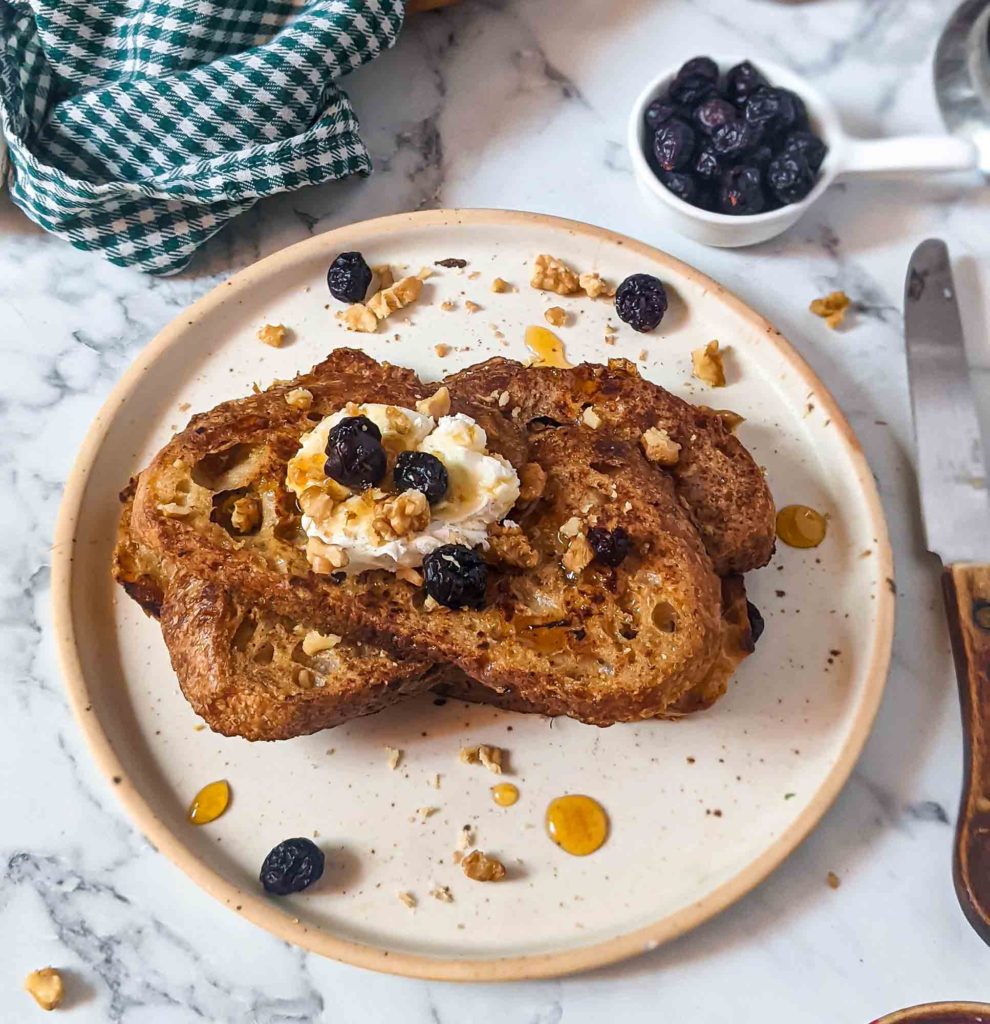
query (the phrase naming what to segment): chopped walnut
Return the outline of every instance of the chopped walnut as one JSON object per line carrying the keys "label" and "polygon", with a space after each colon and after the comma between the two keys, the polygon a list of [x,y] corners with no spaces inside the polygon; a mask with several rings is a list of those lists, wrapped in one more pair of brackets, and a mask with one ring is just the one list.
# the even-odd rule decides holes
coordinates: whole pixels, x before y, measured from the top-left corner
{"label": "chopped walnut", "polygon": [[472,880],[482,882],[494,882],[504,879],[506,872],[504,865],[497,859],[486,854],[480,850],[476,849],[466,854],[461,862],[461,867],[465,875]]}
{"label": "chopped walnut", "polygon": [[469,764],[481,764],[494,774],[501,774],[503,770],[503,760],[506,752],[501,748],[486,744],[482,744],[477,746],[462,748],[459,753],[459,758],[462,763]]}
{"label": "chopped walnut", "polygon": [[440,358],[445,358],[450,353],[451,349],[450,345],[442,343],[434,345],[435,354]]}
{"label": "chopped walnut", "polygon": [[511,290],[511,285],[500,277],[496,277],[491,284],[491,291],[495,293],[504,293]]}
{"label": "chopped walnut", "polygon": [[391,268],[388,264],[375,265],[371,268],[374,274],[377,278],[377,290],[387,289],[394,284],[394,275]]}
{"label": "chopped walnut", "polygon": [[308,656],[312,656],[321,652],[332,649],[340,644],[342,640],[341,636],[334,634],[323,634],[315,630],[310,630],[305,636],[302,642],[302,650]]}
{"label": "chopped walnut", "polygon": [[712,410],[730,432],[734,432],[745,421],[745,417],[729,409],[719,409],[717,410]]}
{"label": "chopped walnut", "polygon": [[593,406],[589,406],[582,411],[582,420],[585,424],[593,429],[597,429],[601,424],[601,418]]}
{"label": "chopped walnut", "polygon": [[504,408],[510,403],[511,397],[508,391],[503,391],[498,398],[498,404],[499,408]]}
{"label": "chopped walnut", "polygon": [[565,569],[573,573],[581,572],[593,559],[594,554],[585,534],[581,533],[572,538],[562,558],[562,563]]}
{"label": "chopped walnut", "polygon": [[582,273],[579,278],[579,283],[580,287],[590,298],[594,299],[602,296],[611,297],[615,295],[615,288],[602,279],[597,272],[590,272],[588,273]]}
{"label": "chopped walnut", "polygon": [[843,322],[850,305],[850,298],[842,291],[835,291],[825,296],[814,300],[810,304],[809,308],[812,313],[822,318],[830,328],[835,329]]}
{"label": "chopped walnut", "polygon": [[306,551],[306,556],[313,571],[321,575],[327,575],[347,566],[349,558],[346,552],[338,546],[326,544],[315,537],[311,537],[307,540]]}
{"label": "chopped walnut", "polygon": [[62,1002],[64,997],[64,985],[60,974],[54,967],[46,967],[41,969],[30,972],[24,982],[24,988],[33,998],[40,1008],[47,1011],[55,1010]]}
{"label": "chopped walnut", "polygon": [[399,567],[395,574],[397,579],[411,584],[416,587],[421,587],[423,584],[423,575],[417,570],[410,567]]}
{"label": "chopped walnut", "polygon": [[681,446],[671,438],[666,430],[661,427],[652,427],[642,433],[640,440],[640,444],[647,459],[662,466],[672,466],[677,463]]}
{"label": "chopped walnut", "polygon": [[518,525],[492,524],[488,532],[489,554],[494,562],[511,567],[529,569],[533,568],[539,563],[539,553],[532,546]]}
{"label": "chopped walnut", "polygon": [[391,770],[396,770],[402,758],[403,752],[401,749],[396,748],[386,745],[384,749],[385,749],[387,757],[387,764]]}
{"label": "chopped walnut", "polygon": [[389,497],[376,507],[371,524],[372,535],[380,542],[390,541],[423,530],[430,523],[430,509],[426,496],[419,490],[408,490],[396,496]]}
{"label": "chopped walnut", "polygon": [[572,538],[577,536],[582,530],[582,522],[578,517],[572,516],[561,525],[558,532],[561,537],[566,538]]}
{"label": "chopped walnut", "polygon": [[396,893],[397,899],[410,909],[414,909],[417,905],[417,899],[413,894],[407,891],[401,891]]}
{"label": "chopped walnut", "polygon": [[287,335],[287,329],[284,325],[278,324],[266,324],[257,331],[257,338],[265,344],[275,348],[280,348],[285,342]]}
{"label": "chopped walnut", "polygon": [[230,519],[232,528],[239,534],[248,534],[261,523],[261,508],[260,503],[255,497],[243,496],[235,500],[231,508]]}
{"label": "chopped walnut", "polygon": [[432,612],[440,610],[444,607],[437,602],[431,595],[427,595],[423,604],[423,610],[427,612]]}
{"label": "chopped walnut", "polygon": [[562,262],[554,257],[544,254],[537,256],[534,262],[531,284],[535,289],[550,291],[563,295],[575,294],[580,288],[578,276]]}
{"label": "chopped walnut", "polygon": [[448,388],[444,385],[430,396],[415,403],[417,411],[424,415],[437,419],[447,415],[450,410],[450,397]]}
{"label": "chopped walnut", "polygon": [[454,898],[449,886],[436,886],[430,891],[430,895],[435,899],[443,903],[454,903]]}
{"label": "chopped walnut", "polygon": [[456,310],[457,307],[455,301],[448,299],[442,302],[440,307],[443,311],[448,312]]}
{"label": "chopped walnut", "polygon": [[465,308],[468,312],[472,314],[477,312],[481,310],[482,306],[475,302],[471,300],[465,300]]}
{"label": "chopped walnut", "polygon": [[417,808],[416,813],[420,820],[424,821],[439,811],[439,808],[434,806],[425,806]]}
{"label": "chopped walnut", "polygon": [[311,408],[313,401],[313,394],[307,388],[295,388],[285,394],[285,401],[291,407],[304,411]]}
{"label": "chopped walnut", "polygon": [[384,320],[393,313],[407,306],[418,298],[421,293],[423,282],[417,275],[403,278],[390,287],[381,289],[367,301],[366,306],[379,320]]}
{"label": "chopped walnut", "polygon": [[538,463],[532,462],[523,465],[518,472],[520,487],[519,502],[529,503],[541,498],[545,490],[547,476],[543,468]]}
{"label": "chopped walnut", "polygon": [[724,387],[726,382],[722,354],[719,350],[719,343],[716,339],[702,347],[691,352],[693,376],[712,387]]}
{"label": "chopped walnut", "polygon": [[349,306],[344,311],[339,311],[336,315],[345,325],[348,330],[363,333],[373,333],[377,331],[378,319],[368,307],[361,303],[356,303]]}
{"label": "chopped walnut", "polygon": [[160,504],[158,508],[166,517],[173,518],[181,518],[190,514],[193,510],[191,507],[175,502]]}
{"label": "chopped walnut", "polygon": [[544,314],[545,319],[551,326],[558,327],[564,326],[567,319],[567,313],[561,306],[552,306],[547,309]]}
{"label": "chopped walnut", "polygon": [[465,825],[459,830],[456,848],[458,852],[462,853],[466,851],[474,845],[475,839],[474,830],[471,825]]}

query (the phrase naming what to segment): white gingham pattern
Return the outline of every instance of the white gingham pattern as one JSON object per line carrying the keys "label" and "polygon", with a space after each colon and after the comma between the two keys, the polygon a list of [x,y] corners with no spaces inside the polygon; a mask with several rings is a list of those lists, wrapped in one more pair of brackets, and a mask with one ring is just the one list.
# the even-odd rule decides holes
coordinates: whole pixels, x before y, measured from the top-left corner
{"label": "white gingham pattern", "polygon": [[37,0],[0,0],[0,128],[9,148],[12,199],[37,223],[82,249],[98,250],[111,261],[164,275],[182,269],[205,239],[263,196],[371,170],[350,103],[334,81],[393,44],[402,26],[404,0]]}

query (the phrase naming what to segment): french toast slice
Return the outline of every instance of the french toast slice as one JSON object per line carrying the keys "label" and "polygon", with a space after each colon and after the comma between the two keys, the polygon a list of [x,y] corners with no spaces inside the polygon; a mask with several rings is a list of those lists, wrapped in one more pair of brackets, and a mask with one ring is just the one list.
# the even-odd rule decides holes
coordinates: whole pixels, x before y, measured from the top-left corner
{"label": "french toast slice", "polygon": [[653,471],[668,473],[702,537],[718,576],[747,572],[765,565],[773,554],[775,539],[775,508],[762,471],[716,410],[687,402],[641,376],[632,362],[614,358],[604,365],[586,363],[572,368],[524,367],[515,361],[497,357],[454,374],[446,382],[454,394],[469,394],[498,389],[502,405],[525,423],[577,424],[584,422],[590,408],[599,431],[636,444],[648,429],[659,426],[680,448],[675,464]]}
{"label": "french toast slice", "polygon": [[164,640],[183,695],[214,732],[254,740],[278,740],[309,734],[379,710],[405,697],[428,689],[438,679],[438,671],[427,658],[394,658],[376,646],[344,637],[315,635],[303,621],[291,621],[274,613],[262,603],[245,601],[239,593],[216,582],[199,578],[183,570],[172,570],[157,553],[137,542],[130,528],[133,494],[126,488],[113,559],[113,576],[148,615],[160,620]]}

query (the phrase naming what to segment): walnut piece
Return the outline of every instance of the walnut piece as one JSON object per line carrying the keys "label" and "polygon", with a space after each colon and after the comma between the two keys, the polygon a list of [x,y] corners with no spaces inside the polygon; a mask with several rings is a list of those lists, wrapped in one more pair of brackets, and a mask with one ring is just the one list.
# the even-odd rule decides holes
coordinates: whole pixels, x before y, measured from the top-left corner
{"label": "walnut piece", "polygon": [[589,406],[582,411],[582,421],[588,426],[593,429],[597,429],[601,424],[601,418],[593,406]]}
{"label": "walnut piece", "polygon": [[410,909],[414,909],[417,905],[417,899],[413,894],[407,891],[401,891],[396,893],[397,899]]}
{"label": "walnut piece", "polygon": [[419,587],[423,586],[423,576],[419,571],[413,568],[400,566],[395,573],[397,579],[409,583],[414,586]]}
{"label": "walnut piece", "polygon": [[442,386],[432,395],[415,403],[417,411],[424,415],[437,419],[447,415],[450,410],[450,397],[448,387]]}
{"label": "walnut piece", "polygon": [[566,323],[567,317],[566,311],[561,306],[552,306],[547,309],[544,314],[545,319],[551,326],[560,327]]}
{"label": "walnut piece", "polygon": [[312,656],[321,652],[332,649],[341,643],[342,637],[335,634],[323,634],[315,630],[310,630],[305,636],[302,642],[302,650],[308,656]]}
{"label": "walnut piece", "polygon": [[657,426],[644,431],[640,438],[640,444],[647,459],[662,466],[672,466],[677,463],[681,446],[671,438],[664,428]]}
{"label": "walnut piece", "polygon": [[261,523],[261,508],[260,503],[255,497],[243,496],[235,500],[231,508],[230,519],[232,528],[239,534],[248,534]]}
{"label": "walnut piece", "polygon": [[495,293],[504,293],[511,290],[511,285],[500,277],[496,277],[491,284],[491,291]]}
{"label": "walnut piece", "polygon": [[479,304],[471,300],[465,300],[465,309],[470,313],[475,313],[481,310],[482,308]]}
{"label": "walnut piece", "polygon": [[393,313],[407,306],[418,298],[421,293],[423,282],[417,275],[403,278],[389,287],[381,289],[367,301],[366,306],[379,320],[384,320]]}
{"label": "walnut piece", "polygon": [[306,549],[306,557],[311,567],[316,574],[326,575],[343,568],[349,563],[349,558],[346,552],[338,546],[326,544],[315,537],[310,537],[307,542]]}
{"label": "walnut piece", "polygon": [[396,748],[386,745],[384,749],[385,749],[387,757],[387,764],[391,770],[396,770],[402,758],[403,752],[401,749]]}
{"label": "walnut piece", "polygon": [[842,291],[835,291],[825,296],[814,300],[809,305],[810,312],[822,318],[830,328],[835,329],[843,322],[850,305],[850,298]]}
{"label": "walnut piece", "polygon": [[580,287],[590,298],[594,299],[602,296],[611,297],[615,295],[615,288],[601,278],[597,272],[590,272],[588,273],[582,273],[579,277],[579,283]]}
{"label": "walnut piece", "polygon": [[257,331],[257,338],[265,344],[275,348],[279,348],[284,344],[287,334],[287,329],[284,325],[278,324],[266,324]]}
{"label": "walnut piece", "polygon": [[584,533],[580,533],[572,538],[562,558],[562,564],[567,571],[573,573],[581,572],[593,559],[594,553]]}
{"label": "walnut piece", "polygon": [[440,808],[433,806],[425,806],[417,808],[416,813],[420,820],[424,821],[439,811]]}
{"label": "walnut piece", "polygon": [[489,545],[489,554],[495,562],[511,567],[529,569],[533,568],[539,563],[539,553],[532,546],[518,525],[493,524],[489,529],[488,537]]}
{"label": "walnut piece", "polygon": [[501,748],[486,744],[482,744],[477,746],[462,748],[459,753],[459,758],[462,763],[469,764],[481,764],[495,774],[502,774],[505,751]]}
{"label": "walnut piece", "polygon": [[305,411],[311,408],[313,401],[313,394],[308,389],[299,387],[291,390],[285,394],[285,401],[290,407]]}
{"label": "walnut piece", "polygon": [[561,295],[569,295],[577,293],[580,289],[578,276],[561,261],[552,256],[545,254],[539,254],[534,262],[531,284],[536,289],[554,292]]}
{"label": "walnut piece", "polygon": [[738,426],[745,422],[745,417],[729,409],[718,409],[712,411],[722,422],[729,432],[734,433]]}
{"label": "walnut piece", "polygon": [[64,997],[64,985],[60,974],[54,967],[46,967],[41,969],[30,972],[24,982],[24,988],[34,999],[40,1008],[47,1011],[55,1010],[62,1002]]}
{"label": "walnut piece", "polygon": [[476,849],[466,854],[461,862],[461,867],[465,875],[472,880],[482,882],[494,882],[504,879],[506,872],[504,865],[497,859],[486,854],[480,850]]}
{"label": "walnut piece", "polygon": [[547,479],[546,472],[538,463],[531,462],[523,465],[518,472],[520,487],[519,502],[528,503],[539,499],[544,493]]}
{"label": "walnut piece", "polygon": [[389,497],[376,507],[371,524],[372,536],[380,543],[407,536],[412,533],[423,531],[430,521],[430,509],[426,496],[419,490],[408,490],[396,496]]}
{"label": "walnut piece", "polygon": [[387,263],[370,267],[377,278],[377,290],[387,289],[394,284],[394,275],[391,267]]}
{"label": "walnut piece", "polygon": [[718,340],[712,340],[706,346],[692,351],[692,373],[695,378],[713,387],[724,387],[726,382],[722,354],[719,350],[719,344]]}
{"label": "walnut piece", "polygon": [[356,303],[349,306],[344,311],[339,311],[336,315],[344,324],[348,330],[361,333],[373,333],[377,330],[378,320],[374,313],[362,303]]}
{"label": "walnut piece", "polygon": [[432,897],[442,903],[454,903],[454,898],[449,886],[436,886],[429,892]]}
{"label": "walnut piece", "polygon": [[444,358],[451,352],[451,348],[448,344],[440,343],[434,346],[435,354],[440,358]]}

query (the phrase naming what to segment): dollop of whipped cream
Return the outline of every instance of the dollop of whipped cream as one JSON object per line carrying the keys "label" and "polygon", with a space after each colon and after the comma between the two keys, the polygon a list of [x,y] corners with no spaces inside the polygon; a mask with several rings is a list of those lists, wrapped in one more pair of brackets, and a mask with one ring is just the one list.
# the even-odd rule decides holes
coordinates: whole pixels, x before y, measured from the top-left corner
{"label": "dollop of whipped cream", "polygon": [[[404,407],[373,403],[352,404],[326,417],[301,438],[300,449],[288,463],[286,484],[296,495],[303,511],[302,526],[307,536],[345,552],[348,563],[339,570],[353,575],[372,569],[396,570],[421,566],[424,557],[441,545],[487,546],[488,525],[502,521],[519,497],[520,482],[513,466],[502,456],[487,452],[487,433],[473,418],[459,413],[435,418]],[[391,468],[399,451],[425,451],[439,458],[447,470],[449,483],[446,495],[429,510],[429,521],[424,527],[400,536],[382,523],[383,512],[397,495],[376,487],[357,494],[325,474],[326,447],[330,430],[345,417],[363,415],[378,426]]]}

